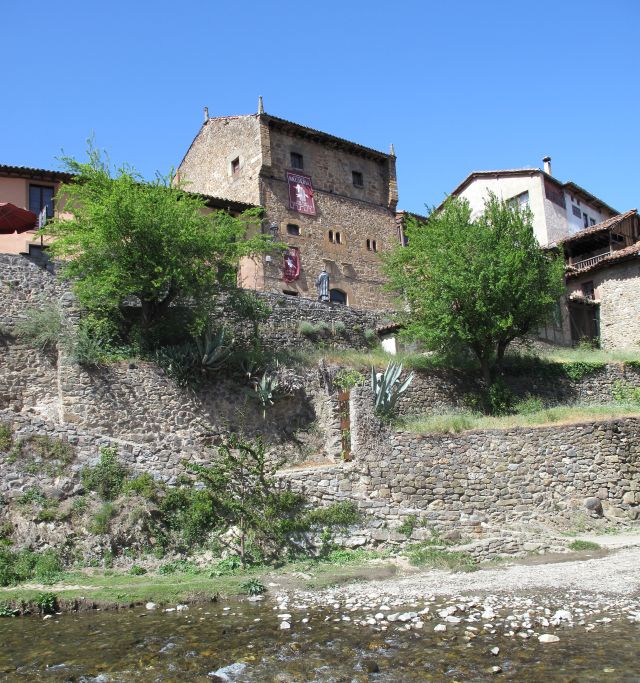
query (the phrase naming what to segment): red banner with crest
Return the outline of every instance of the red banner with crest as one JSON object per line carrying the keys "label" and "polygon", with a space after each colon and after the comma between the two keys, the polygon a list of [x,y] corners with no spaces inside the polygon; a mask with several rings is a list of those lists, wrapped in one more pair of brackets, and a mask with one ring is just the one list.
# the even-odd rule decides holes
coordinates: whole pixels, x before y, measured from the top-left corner
{"label": "red banner with crest", "polygon": [[300,255],[298,247],[290,247],[284,254],[283,267],[283,280],[286,282],[292,282],[298,279],[300,275]]}
{"label": "red banner with crest", "polygon": [[314,193],[311,178],[312,177],[287,170],[286,174],[289,193],[289,208],[303,214],[312,215],[316,214],[314,199]]}

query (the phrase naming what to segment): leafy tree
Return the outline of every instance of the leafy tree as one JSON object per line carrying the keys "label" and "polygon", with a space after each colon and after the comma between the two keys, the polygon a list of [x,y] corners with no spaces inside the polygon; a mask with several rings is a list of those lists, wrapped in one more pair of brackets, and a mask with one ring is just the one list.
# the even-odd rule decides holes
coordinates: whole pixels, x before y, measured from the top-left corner
{"label": "leafy tree", "polygon": [[146,182],[131,168],[126,166],[112,171],[97,149],[89,146],[88,162],[82,163],[70,158],[63,159],[69,171],[76,174],[74,180],[60,188],[59,195],[64,198],[63,214],[44,228],[42,232],[54,238],[51,247],[52,254],[61,259],[63,274],[72,279],[79,299],[88,309],[108,318],[129,298],[136,297],[141,303],[143,330],[166,317],[172,303],[180,300],[192,303],[205,299],[221,287],[235,285],[235,271],[240,257],[266,251],[274,246],[271,238],[260,234],[247,238],[248,225],[258,222],[260,209],[250,210],[238,217],[222,212],[207,213],[203,197],[185,191],[171,175]]}
{"label": "leafy tree", "polygon": [[385,269],[393,289],[403,293],[409,309],[404,316],[408,335],[423,341],[427,348],[444,354],[463,351],[471,352],[478,360],[486,387],[490,389],[500,373],[506,349],[513,340],[525,337],[547,321],[563,291],[563,264],[560,258],[540,249],[533,232],[530,209],[519,210],[492,195],[487,199],[483,214],[473,219],[468,201],[453,197],[448,199],[441,210],[431,212],[426,221],[409,220],[407,226],[408,246],[397,248],[385,258]]}
{"label": "leafy tree", "polygon": [[237,533],[229,542],[238,553],[244,567],[248,560],[257,560],[259,553],[274,557],[292,541],[292,535],[305,529],[302,512],[305,500],[302,495],[289,491],[275,476],[277,464],[268,462],[263,443],[259,440],[250,442],[232,434],[219,448],[217,459],[210,467],[191,463],[187,466],[204,484],[212,506],[219,519],[219,528],[223,534],[232,529]]}

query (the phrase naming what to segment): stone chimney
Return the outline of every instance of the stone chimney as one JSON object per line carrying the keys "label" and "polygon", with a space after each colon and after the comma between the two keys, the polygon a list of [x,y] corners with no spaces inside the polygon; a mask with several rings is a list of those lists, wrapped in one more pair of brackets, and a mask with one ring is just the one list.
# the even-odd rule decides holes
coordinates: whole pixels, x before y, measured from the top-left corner
{"label": "stone chimney", "polygon": [[208,123],[207,122],[209,118],[209,111],[207,106],[205,106],[204,109],[204,123]]}
{"label": "stone chimney", "polygon": [[261,96],[259,96],[258,101],[258,114],[263,114],[264,112],[263,97]]}
{"label": "stone chimney", "polygon": [[544,172],[549,175],[552,175],[551,168],[551,157],[547,156],[546,155],[543,159],[544,168]]}

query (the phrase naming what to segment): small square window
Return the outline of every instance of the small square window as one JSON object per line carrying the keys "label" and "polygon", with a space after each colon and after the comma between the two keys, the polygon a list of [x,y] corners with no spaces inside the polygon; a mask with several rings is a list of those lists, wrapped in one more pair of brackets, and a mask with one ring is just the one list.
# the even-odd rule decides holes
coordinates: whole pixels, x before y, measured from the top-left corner
{"label": "small square window", "polygon": [[364,182],[362,173],[358,171],[352,171],[352,175],[353,185],[356,187],[360,187],[360,188],[364,187]]}
{"label": "small square window", "polygon": [[287,224],[287,234],[295,236],[299,236],[300,234],[300,226],[295,224]]}
{"label": "small square window", "polygon": [[303,155],[295,152],[291,152],[290,156],[291,168],[300,170],[304,169],[304,164]]}
{"label": "small square window", "polygon": [[240,161],[239,157],[237,157],[231,161],[231,169],[232,175],[234,175],[238,173],[240,169]]}

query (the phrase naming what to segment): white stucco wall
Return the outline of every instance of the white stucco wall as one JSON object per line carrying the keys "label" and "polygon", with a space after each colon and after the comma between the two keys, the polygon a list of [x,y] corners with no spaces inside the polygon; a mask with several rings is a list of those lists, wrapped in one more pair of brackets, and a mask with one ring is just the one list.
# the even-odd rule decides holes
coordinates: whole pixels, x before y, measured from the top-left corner
{"label": "white stucco wall", "polygon": [[529,206],[532,211],[534,232],[540,244],[548,243],[544,205],[544,192],[540,173],[533,173],[529,175],[515,176],[499,176],[474,179],[458,196],[468,199],[475,217],[483,211],[485,201],[490,191],[501,199],[506,200],[516,196],[525,191],[529,191]]}

